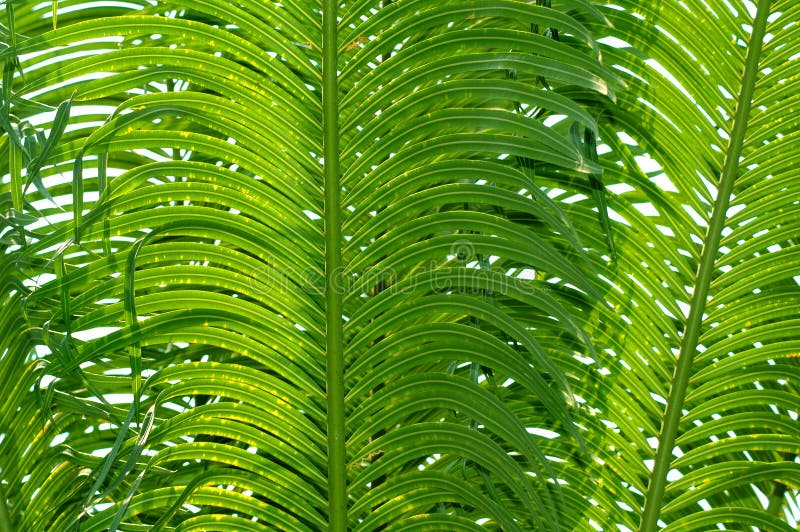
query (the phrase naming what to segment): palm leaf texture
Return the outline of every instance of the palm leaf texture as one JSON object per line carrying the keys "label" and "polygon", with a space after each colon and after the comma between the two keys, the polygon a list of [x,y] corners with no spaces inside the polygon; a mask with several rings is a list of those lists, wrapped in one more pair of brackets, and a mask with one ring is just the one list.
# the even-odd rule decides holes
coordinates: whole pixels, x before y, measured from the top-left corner
{"label": "palm leaf texture", "polygon": [[305,2],[216,1],[4,2],[2,110],[3,237],[0,377],[5,395],[0,410],[0,530],[522,530],[709,529],[718,524],[792,530],[798,484],[797,374],[797,207],[798,9],[792,1],[678,3],[671,1],[597,3],[502,0]]}
{"label": "palm leaf texture", "polygon": [[[792,146],[796,146],[798,10],[792,2],[710,2],[695,10],[673,2],[620,2],[605,11],[613,27],[609,35],[616,48],[604,51],[604,59],[621,70],[629,87],[601,121],[603,180],[615,192],[608,201],[621,223],[615,224],[617,259],[603,273],[612,289],[605,296],[610,308],[599,307],[592,319],[600,355],[581,376],[580,392],[598,420],[594,434],[604,434],[591,448],[598,452],[591,477],[597,479],[596,523],[603,528],[619,525],[640,530],[705,530],[720,522],[736,529],[791,530],[782,518],[796,519],[798,476],[796,303],[798,295],[797,216],[798,188],[792,176],[797,167]],[[602,250],[604,241],[597,237],[586,244]]]}

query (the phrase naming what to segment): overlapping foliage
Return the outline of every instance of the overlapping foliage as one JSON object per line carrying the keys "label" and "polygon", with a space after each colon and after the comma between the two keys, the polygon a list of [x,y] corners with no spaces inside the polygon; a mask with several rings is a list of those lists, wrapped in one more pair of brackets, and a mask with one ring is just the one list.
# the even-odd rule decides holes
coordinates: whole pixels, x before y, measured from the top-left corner
{"label": "overlapping foliage", "polygon": [[793,1],[729,2],[526,2],[515,0],[306,2],[214,1],[92,2],[3,3],[2,188],[3,231],[0,378],[5,392],[0,411],[0,528],[16,530],[474,530],[706,529],[718,524],[792,530],[800,481],[797,391],[798,217],[798,74],[800,10]]}

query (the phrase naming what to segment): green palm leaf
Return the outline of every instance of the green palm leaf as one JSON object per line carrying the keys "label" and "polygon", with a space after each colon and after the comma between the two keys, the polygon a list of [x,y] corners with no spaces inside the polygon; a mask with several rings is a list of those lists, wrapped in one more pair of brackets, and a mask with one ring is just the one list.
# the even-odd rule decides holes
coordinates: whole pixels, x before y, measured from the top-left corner
{"label": "green palm leaf", "polygon": [[505,0],[307,2],[185,0],[115,3],[65,1],[2,3],[2,190],[0,348],[0,530],[627,530],[689,530],[741,526],[780,531],[796,527],[798,486],[797,369],[797,206],[798,8],[790,0],[602,3]]}
{"label": "green palm leaf", "polygon": [[[556,89],[569,86],[611,95],[618,78],[598,62],[597,46],[587,28],[568,12],[516,1],[476,2],[437,6],[412,2],[348,4],[171,2],[127,9],[60,3],[56,30],[44,23],[52,11],[28,4],[5,8],[15,24],[6,50],[5,102],[13,212],[28,215],[6,234],[13,244],[6,279],[30,279],[34,286],[9,293],[8,320],[28,312],[7,352],[32,361],[11,405],[23,405],[29,389],[41,388],[39,409],[26,414],[30,428],[60,440],[25,453],[3,442],[10,453],[35,459],[2,477],[21,497],[10,498],[6,520],[23,529],[265,529],[306,530],[385,527],[475,528],[478,522],[509,529],[557,527],[565,496],[553,481],[557,472],[530,428],[558,428],[577,457],[588,452],[565,399],[569,386],[547,336],[592,349],[573,316],[599,294],[577,233],[556,204],[536,186],[529,162],[580,179],[601,169],[564,135],[542,124],[547,113],[564,113],[581,128],[597,129],[592,114]],[[503,401],[504,381],[521,383],[515,397],[543,407],[534,420]],[[21,125],[50,133],[34,157],[13,134]],[[562,42],[531,32],[531,26],[560,27],[575,39]],[[24,189],[19,184],[35,165],[43,185]],[[69,98],[52,119],[40,113]],[[14,438],[33,439],[32,432],[18,431]],[[18,56],[24,77],[12,71]]]}
{"label": "green palm leaf", "polygon": [[[718,523],[756,526],[763,530],[783,529],[787,496],[794,501],[799,478],[794,468],[797,451],[792,427],[796,418],[797,336],[792,302],[798,295],[795,223],[789,213],[797,202],[798,189],[786,179],[792,172],[790,143],[796,132],[791,120],[796,73],[797,9],[787,2],[732,3],[714,2],[688,9],[672,3],[622,3],[604,12],[612,24],[610,47],[603,49],[605,61],[624,72],[629,89],[620,94],[618,106],[607,106],[599,131],[605,147],[603,180],[621,191],[609,197],[609,205],[626,221],[613,227],[619,257],[603,272],[611,289],[607,298],[614,309],[601,309],[594,318],[600,356],[593,361],[605,377],[592,371],[580,380],[592,384],[575,391],[599,410],[596,468],[594,486],[613,500],[622,490],[631,493],[625,507],[599,505],[595,520],[603,528],[617,524],[646,531],[705,529]],[[604,250],[603,240],[587,234],[587,245]],[[778,164],[776,151],[789,157]]]}

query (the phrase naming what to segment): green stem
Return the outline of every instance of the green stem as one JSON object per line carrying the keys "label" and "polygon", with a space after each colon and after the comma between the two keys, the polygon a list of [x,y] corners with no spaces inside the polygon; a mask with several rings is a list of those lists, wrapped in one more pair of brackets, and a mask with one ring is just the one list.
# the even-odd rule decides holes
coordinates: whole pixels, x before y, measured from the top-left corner
{"label": "green stem", "polygon": [[777,517],[781,517],[785,499],[785,495],[787,491],[787,486],[777,481],[774,485],[773,491],[770,495],[767,511],[770,515]]}
{"label": "green stem", "polygon": [[[23,183],[21,171],[22,165],[22,151],[14,145],[13,141],[9,137],[9,172],[12,184],[12,207],[21,215],[24,211],[24,206]],[[20,244],[24,246],[26,241],[25,238],[24,228],[21,224],[18,229],[20,241]]]}
{"label": "green stem", "polygon": [[0,486],[0,530],[13,530],[8,506],[8,502],[2,489],[2,486]]}
{"label": "green stem", "polygon": [[344,414],[342,294],[338,287],[337,277],[341,269],[341,220],[338,131],[337,34],[336,1],[324,0],[323,9],[322,77],[324,181],[325,199],[324,219],[325,237],[325,281],[327,361],[328,449],[329,530],[333,532],[345,532],[347,523],[345,431]]}
{"label": "green stem", "polygon": [[771,0],[759,0],[755,19],[746,57],[741,88],[737,104],[730,141],[727,150],[712,215],[703,248],[689,313],[662,425],[654,466],[646,496],[640,531],[645,532],[655,532],[658,526],[672,453],[686,395],[708,295],[730,199],[739,166],[739,159],[745,137],[759,65],[759,61]]}

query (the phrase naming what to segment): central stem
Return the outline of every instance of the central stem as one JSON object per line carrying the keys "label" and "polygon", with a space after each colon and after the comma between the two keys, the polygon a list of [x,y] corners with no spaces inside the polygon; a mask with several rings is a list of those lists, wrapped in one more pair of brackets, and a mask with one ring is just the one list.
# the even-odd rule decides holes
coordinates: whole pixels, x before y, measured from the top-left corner
{"label": "central stem", "polygon": [[345,532],[347,523],[345,429],[344,414],[342,294],[338,287],[337,277],[341,269],[341,221],[338,130],[337,32],[336,1],[325,0],[323,6],[322,77],[324,184],[325,195],[324,216],[325,251],[325,275],[327,386],[328,425],[327,429],[328,449],[329,530],[333,532]]}
{"label": "central stem", "polygon": [[8,502],[5,497],[4,491],[0,485],[0,530],[12,530],[11,518],[9,513]]}
{"label": "central stem", "polygon": [[730,199],[740,163],[739,159],[745,138],[759,64],[762,43],[765,34],[767,18],[770,10],[770,0],[759,0],[755,19],[746,57],[741,86],[728,147],[725,156],[716,198],[702,252],[689,312],[662,426],[651,479],[645,499],[644,510],[640,527],[640,532],[653,532],[657,530],[675,440],[678,430],[703,321],[703,317],[710,287]]}

